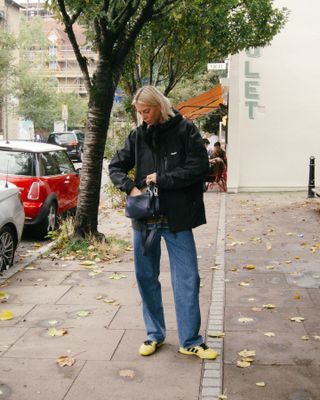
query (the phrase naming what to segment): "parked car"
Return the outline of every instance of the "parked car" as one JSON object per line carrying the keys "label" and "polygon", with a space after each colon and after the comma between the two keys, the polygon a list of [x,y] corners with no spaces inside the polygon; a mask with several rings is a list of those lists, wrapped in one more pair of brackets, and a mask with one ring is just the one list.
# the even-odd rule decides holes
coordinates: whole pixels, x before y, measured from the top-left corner
{"label": "parked car", "polygon": [[7,270],[13,263],[16,248],[21,238],[24,225],[24,220],[25,216],[19,190],[15,185],[7,181],[0,181],[0,271]]}
{"label": "parked car", "polygon": [[73,164],[64,148],[45,143],[18,141],[10,141],[9,143],[2,141],[0,143],[0,179],[5,179],[19,187],[25,213],[25,226],[32,235],[38,238],[43,238],[47,236],[49,232],[56,229],[58,217],[75,210],[77,205],[79,186],[80,181],[79,172],[75,170]]}
{"label": "parked car", "polygon": [[61,146],[67,149],[68,154],[71,158],[81,162],[83,154],[84,138],[85,137],[84,133],[78,130],[73,131],[59,132],[52,132],[49,136],[47,142],[52,144]]}

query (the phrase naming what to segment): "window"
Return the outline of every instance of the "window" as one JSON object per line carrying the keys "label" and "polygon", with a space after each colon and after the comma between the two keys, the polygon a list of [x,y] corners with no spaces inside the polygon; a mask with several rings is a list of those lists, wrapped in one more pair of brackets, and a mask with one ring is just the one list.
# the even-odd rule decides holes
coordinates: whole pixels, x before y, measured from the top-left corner
{"label": "window", "polygon": [[0,173],[5,174],[19,175],[30,176],[35,176],[34,165],[34,161],[33,163],[34,158],[33,154],[29,152],[14,151],[6,150],[0,150]]}
{"label": "window", "polygon": [[64,151],[56,151],[58,152],[54,152],[50,153],[58,166],[61,174],[64,174],[75,173],[75,170],[73,165],[66,152]]}
{"label": "window", "polygon": [[39,156],[39,170],[40,176],[48,176],[59,175],[60,173],[58,166],[55,160],[52,156],[52,153],[47,152],[45,153],[41,153]]}

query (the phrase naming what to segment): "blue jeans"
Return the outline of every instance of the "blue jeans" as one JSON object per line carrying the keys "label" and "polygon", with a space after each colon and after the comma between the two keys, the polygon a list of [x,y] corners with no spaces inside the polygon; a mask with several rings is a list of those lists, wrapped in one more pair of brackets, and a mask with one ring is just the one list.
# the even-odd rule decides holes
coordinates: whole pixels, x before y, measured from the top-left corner
{"label": "blue jeans", "polygon": [[185,347],[201,344],[203,339],[199,332],[201,320],[199,302],[199,289],[200,279],[198,271],[198,267],[196,249],[192,231],[186,231],[175,233],[170,232],[169,229],[158,229],[154,242],[146,255],[142,255],[141,242],[141,232],[137,230],[133,230],[133,234],[135,266],[136,277],[142,301],[144,320],[147,332],[147,339],[154,341],[164,341],[166,333],[162,300],[161,285],[159,281],[160,267],[160,259],[161,251],[160,246],[161,236],[165,239],[170,261],[171,279],[174,297],[177,323],[180,346]]}

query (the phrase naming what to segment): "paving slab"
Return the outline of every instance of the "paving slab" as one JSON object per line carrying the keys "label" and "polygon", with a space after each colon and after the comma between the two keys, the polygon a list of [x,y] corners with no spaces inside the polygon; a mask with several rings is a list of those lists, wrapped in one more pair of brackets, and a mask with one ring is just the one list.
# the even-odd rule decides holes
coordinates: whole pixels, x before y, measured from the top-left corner
{"label": "paving slab", "polygon": [[48,335],[48,329],[40,328],[31,328],[17,341],[12,345],[8,351],[4,353],[4,358],[13,358],[46,359],[50,358],[55,359],[62,355],[66,354],[80,360],[110,360],[124,332],[123,330],[114,330],[103,328],[97,328],[91,329],[78,327],[74,328],[64,327],[68,330],[68,334],[60,337],[56,336],[53,337]]}
{"label": "paving slab", "polygon": [[123,362],[87,362],[80,374],[78,378],[65,398],[65,400],[71,400],[86,399],[94,397],[95,400],[120,400],[124,399],[155,400],[197,400],[199,393],[199,387],[193,383],[200,381],[201,373],[201,369],[198,361],[183,361],[183,355],[178,362],[172,363],[162,361],[161,363],[157,362],[158,358],[150,357],[142,358],[138,363],[129,361]]}
{"label": "paving slab", "polygon": [[47,286],[13,286],[9,285],[5,290],[8,294],[10,303],[15,304],[21,304],[25,305],[30,304],[48,304],[56,302],[70,290],[70,286],[53,285]]}
{"label": "paving slab", "polygon": [[27,332],[28,328],[26,327],[0,327],[0,358],[4,351],[6,351],[21,337]]}
{"label": "paving slab", "polygon": [[0,368],[1,372],[0,383],[1,396],[3,399],[22,400],[34,400],[38,399],[53,400],[62,400],[68,391],[85,363],[79,359],[73,367],[61,367],[56,364],[55,360],[29,359],[22,359],[0,358]]}

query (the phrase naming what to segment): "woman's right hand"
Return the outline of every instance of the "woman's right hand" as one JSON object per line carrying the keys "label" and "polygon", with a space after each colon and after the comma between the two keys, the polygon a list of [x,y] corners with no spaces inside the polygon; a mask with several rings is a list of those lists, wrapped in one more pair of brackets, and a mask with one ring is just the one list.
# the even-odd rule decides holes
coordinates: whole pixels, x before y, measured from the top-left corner
{"label": "woman's right hand", "polygon": [[142,193],[137,187],[133,187],[130,193],[130,196],[137,196],[142,194]]}

